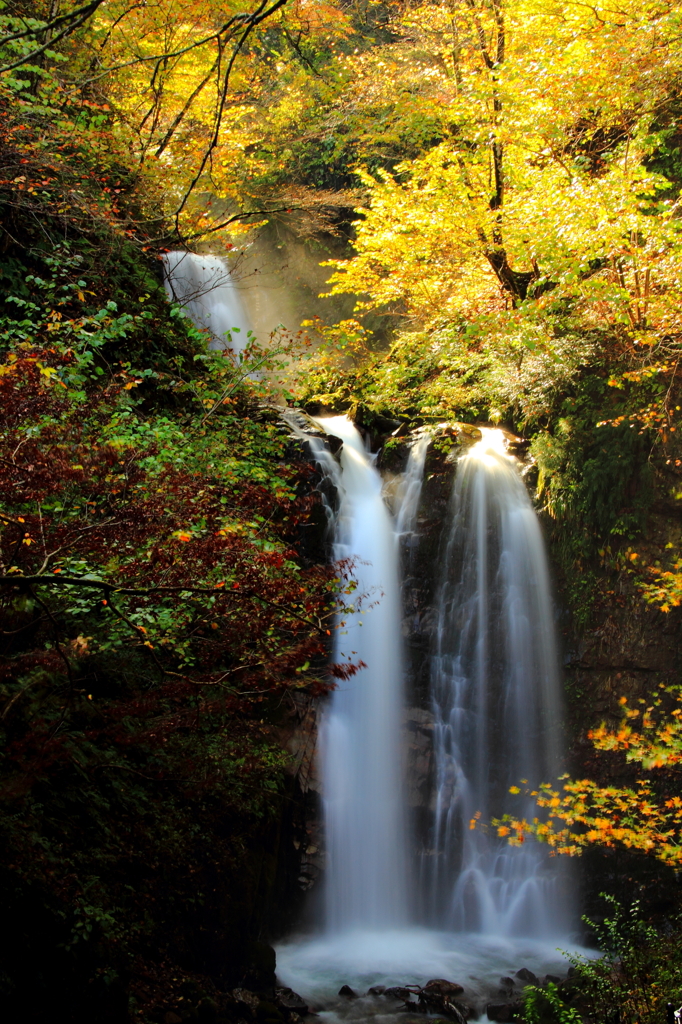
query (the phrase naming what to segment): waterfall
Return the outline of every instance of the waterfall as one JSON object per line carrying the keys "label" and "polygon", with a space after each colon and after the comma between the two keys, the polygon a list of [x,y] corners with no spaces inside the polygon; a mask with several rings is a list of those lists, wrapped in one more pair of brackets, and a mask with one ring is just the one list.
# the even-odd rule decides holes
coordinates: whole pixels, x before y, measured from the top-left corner
{"label": "waterfall", "polygon": [[439,926],[494,935],[543,937],[565,933],[568,925],[562,892],[562,871],[546,849],[535,842],[512,848],[491,829],[469,828],[478,811],[482,824],[507,812],[520,816],[534,813],[534,803],[510,795],[509,789],[524,780],[535,786],[556,777],[559,760],[560,691],[549,575],[540,527],[514,459],[507,455],[502,431],[483,429],[482,438],[459,460],[452,498],[452,518],[444,547],[435,650],[432,660],[431,687],[434,718],[435,802],[432,837],[424,857],[430,920]]}
{"label": "waterfall", "polygon": [[236,355],[246,348],[249,328],[239,293],[226,263],[217,256],[191,253],[182,251],[172,251],[164,256],[165,288],[170,300],[179,302],[197,327],[207,329],[212,337],[208,347],[214,349],[230,348]]}
{"label": "waterfall", "polygon": [[328,862],[325,893],[327,932],[336,933],[353,929],[380,930],[403,925],[407,919],[407,887],[400,742],[403,689],[400,629],[401,617],[398,572],[398,547],[393,522],[381,496],[381,479],[363,445],[360,434],[344,415],[316,420],[326,432],[342,439],[341,472],[337,479],[340,503],[336,527],[335,559],[352,559],[355,590],[343,598],[352,608],[338,616],[333,661],[365,664],[352,678],[338,682],[323,720],[320,737]]}
{"label": "waterfall", "polygon": [[422,431],[410,449],[406,469],[400,484],[396,500],[396,531],[399,536],[407,539],[409,544],[412,540],[415,529],[417,516],[422,489],[425,461],[428,448],[431,438],[430,432]]}
{"label": "waterfall", "polygon": [[396,529],[381,499],[381,483],[354,427],[343,417],[318,420],[327,432],[344,439],[340,467],[318,439],[310,442],[322,469],[334,480],[339,497],[335,552],[337,559],[354,558],[358,589],[344,599],[358,606],[337,623],[334,661],[361,660],[368,666],[332,693],[321,731],[325,823],[329,861],[325,879],[326,929],[321,935],[301,936],[277,947],[278,977],[338,1020],[399,1019],[370,996],[351,1001],[339,995],[339,985],[347,984],[360,994],[370,986],[423,985],[432,978],[452,979],[465,987],[463,999],[482,1020],[489,1002],[499,1000],[499,979],[526,967],[538,974],[566,972],[556,942],[566,945],[572,919],[565,909],[563,862],[535,842],[512,848],[489,827],[468,828],[478,811],[481,827],[505,813],[533,815],[534,801],[507,792],[524,778],[535,784],[555,778],[560,753],[558,680],[548,572],[539,525],[516,464],[506,453],[502,432],[490,430],[458,462],[450,512],[443,525],[435,615],[437,622],[430,662],[435,786],[430,841],[421,858],[420,887],[430,928],[419,927],[409,899],[399,751],[402,690],[400,619],[396,549],[402,538],[409,563],[418,564],[417,512],[420,505],[426,443],[412,448],[406,474],[396,494]]}

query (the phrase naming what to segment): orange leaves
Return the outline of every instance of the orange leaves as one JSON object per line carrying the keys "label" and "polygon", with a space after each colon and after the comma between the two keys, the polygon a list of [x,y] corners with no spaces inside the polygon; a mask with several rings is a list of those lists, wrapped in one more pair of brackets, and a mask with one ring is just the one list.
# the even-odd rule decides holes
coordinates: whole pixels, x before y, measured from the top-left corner
{"label": "orange leaves", "polygon": [[[519,835],[529,835],[552,846],[558,853],[572,856],[579,855],[584,847],[591,844],[611,847],[620,846],[646,854],[672,865],[682,865],[682,797],[665,793],[660,796],[660,784],[654,786],[648,778],[639,778],[635,788],[599,785],[590,779],[574,780],[564,776],[562,788],[555,790],[544,783],[535,797],[538,807],[550,810],[548,821],[504,819],[497,832],[516,844]],[[663,692],[643,714],[638,709],[627,709],[627,698],[619,699],[627,718],[614,731],[603,723],[588,734],[597,749],[626,751],[627,760],[640,764],[645,771],[665,768],[682,761],[682,706],[663,713],[663,703],[672,700],[682,705],[682,696],[676,687]],[[633,731],[627,720],[641,715],[641,731]],[[512,787],[512,792],[519,792],[519,787]]]}

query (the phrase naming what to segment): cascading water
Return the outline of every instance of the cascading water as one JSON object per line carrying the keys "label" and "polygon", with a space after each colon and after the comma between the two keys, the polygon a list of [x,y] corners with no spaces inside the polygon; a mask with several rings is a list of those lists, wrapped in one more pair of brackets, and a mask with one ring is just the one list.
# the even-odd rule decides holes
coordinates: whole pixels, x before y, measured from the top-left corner
{"label": "cascading water", "polygon": [[224,261],[217,256],[191,253],[182,251],[172,251],[164,256],[165,286],[169,299],[180,303],[196,326],[207,329],[212,336],[208,348],[217,349],[229,348],[236,354],[242,351],[246,346],[249,327],[239,294],[229,270]]}
{"label": "cascading water", "polygon": [[[533,813],[534,805],[510,804],[509,788],[525,778],[536,784],[555,777],[559,761],[559,688],[548,573],[539,525],[514,460],[506,454],[502,431],[482,430],[482,439],[460,459],[454,488],[451,521],[444,546],[431,677],[434,724],[435,799],[432,835],[422,858],[420,885],[432,933],[415,927],[411,905],[401,761],[403,686],[399,540],[411,564],[419,543],[416,527],[429,434],[424,432],[412,447],[406,472],[396,492],[394,521],[384,504],[380,479],[356,429],[345,416],[318,419],[321,428],[344,441],[339,466],[319,440],[309,439],[316,457],[336,488],[340,501],[335,523],[335,559],[352,563],[356,589],[344,599],[351,605],[336,625],[334,660],[364,665],[355,675],[338,683],[323,717],[320,735],[327,855],[325,879],[326,939],[280,947],[280,975],[302,989],[328,991],[340,971],[373,983],[423,981],[430,977],[468,970],[472,995],[480,972],[509,963],[519,946],[504,945],[503,937],[555,938],[569,931],[562,890],[563,874],[537,844],[511,849],[490,832],[468,827],[477,812],[484,823],[509,811],[518,816]],[[237,289],[222,259],[176,251],[165,258],[167,293],[184,306],[194,323],[212,333],[211,348],[244,349],[249,329]],[[523,947],[525,964],[551,964],[548,947]],[[456,935],[467,932],[465,947]]]}
{"label": "cascading water", "polygon": [[325,933],[280,945],[277,952],[279,978],[341,1021],[398,1020],[399,1006],[371,997],[349,1000],[336,996],[343,982],[362,992],[373,985],[423,984],[430,978],[450,978],[465,986],[464,999],[480,1013],[497,997],[500,975],[513,975],[522,965],[539,974],[566,972],[556,941],[566,943],[569,916],[562,910],[561,874],[536,844],[518,850],[482,831],[469,829],[469,820],[480,810],[482,822],[506,811],[527,815],[529,808],[508,804],[508,788],[526,778],[535,782],[554,779],[558,760],[558,682],[548,574],[539,526],[514,460],[506,456],[500,431],[483,431],[483,440],[460,459],[443,555],[436,649],[432,659],[436,801],[432,842],[423,859],[422,886],[431,930],[416,925],[405,864],[399,749],[402,693],[401,634],[397,563],[398,538],[409,539],[406,550],[411,560],[419,537],[415,534],[427,441],[412,448],[407,474],[397,492],[397,520],[394,526],[381,498],[381,483],[353,426],[343,417],[318,420],[327,432],[343,439],[342,470],[318,440],[310,441],[318,461],[334,481],[340,498],[335,556],[354,559],[357,588],[366,609],[381,594],[379,603],[364,614],[343,615],[348,628],[336,631],[335,660],[363,661],[368,665],[334,692],[321,729],[323,781],[328,854]]}
{"label": "cascading water", "polygon": [[398,535],[410,540],[414,532],[422,489],[425,461],[430,439],[430,434],[424,430],[418,437],[410,449],[406,469],[398,491],[396,502],[396,521],[395,528]]}
{"label": "cascading water", "polygon": [[334,661],[366,665],[348,680],[339,682],[323,720],[321,734],[322,768],[328,865],[326,873],[326,923],[330,933],[353,929],[383,929],[404,925],[407,919],[405,844],[400,751],[401,719],[404,696],[400,633],[400,609],[397,542],[391,518],[382,498],[380,477],[367,454],[358,431],[345,416],[317,420],[326,432],[342,439],[341,473],[337,480],[340,500],[334,558],[351,560],[356,588],[346,599],[353,607],[343,614],[336,636]]}
{"label": "cascading water", "polygon": [[538,843],[512,848],[489,831],[469,827],[476,814],[484,823],[507,812],[520,816],[534,811],[508,792],[523,779],[535,785],[556,778],[559,761],[560,692],[549,576],[540,527],[514,459],[506,454],[503,432],[483,428],[482,438],[459,460],[452,500],[452,519],[445,546],[439,599],[436,649],[432,659],[432,696],[434,717],[435,801],[432,836],[424,860],[429,919],[439,926],[494,935],[542,937],[567,933],[568,922],[562,890],[563,871]]}

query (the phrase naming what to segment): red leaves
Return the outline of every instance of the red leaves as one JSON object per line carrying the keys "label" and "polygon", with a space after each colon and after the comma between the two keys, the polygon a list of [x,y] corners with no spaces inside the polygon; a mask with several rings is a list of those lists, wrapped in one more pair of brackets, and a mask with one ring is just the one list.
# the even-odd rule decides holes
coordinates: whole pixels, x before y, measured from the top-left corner
{"label": "red leaves", "polygon": [[345,681],[353,677],[360,670],[368,666],[361,660],[357,663],[348,662],[340,663],[335,663],[329,666],[329,674],[333,677],[340,680]]}

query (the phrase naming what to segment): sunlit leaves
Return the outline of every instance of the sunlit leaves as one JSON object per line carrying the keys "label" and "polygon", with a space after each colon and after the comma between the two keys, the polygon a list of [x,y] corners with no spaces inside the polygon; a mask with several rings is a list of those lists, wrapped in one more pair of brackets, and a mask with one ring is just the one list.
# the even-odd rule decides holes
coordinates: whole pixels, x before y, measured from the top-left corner
{"label": "sunlit leaves", "polygon": [[[639,766],[642,774],[633,787],[604,786],[590,779],[575,780],[564,777],[557,788],[543,783],[538,793],[533,793],[542,815],[530,821],[506,815],[499,826],[513,845],[529,834],[547,844],[559,854],[579,855],[586,846],[620,847],[647,854],[673,866],[682,863],[682,800],[666,772],[682,762],[682,697],[677,688],[669,690],[662,689],[649,706],[643,700],[640,707],[629,707],[626,697],[620,700],[625,715],[617,729],[603,724],[588,734],[597,750],[624,752],[627,760]],[[511,793],[520,793],[519,787],[512,787]]]}

